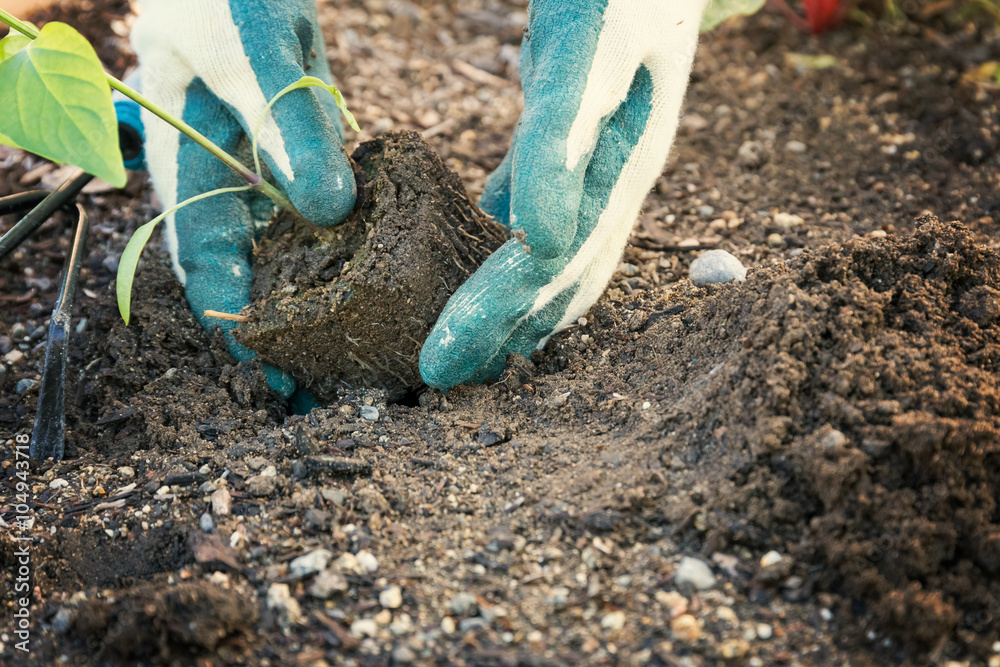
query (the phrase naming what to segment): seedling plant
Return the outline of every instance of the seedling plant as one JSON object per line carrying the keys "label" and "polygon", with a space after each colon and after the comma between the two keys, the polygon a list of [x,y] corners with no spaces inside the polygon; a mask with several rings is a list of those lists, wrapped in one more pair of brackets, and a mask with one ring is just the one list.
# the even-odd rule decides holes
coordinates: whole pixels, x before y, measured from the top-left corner
{"label": "seedling plant", "polygon": [[117,299],[122,318],[128,323],[130,316],[131,292],[139,259],[145,246],[159,222],[178,210],[197,201],[226,193],[256,190],[267,196],[278,206],[296,214],[295,208],[284,194],[264,178],[259,157],[258,136],[261,125],[275,103],[285,95],[295,90],[312,87],[323,88],[333,95],[338,106],[353,129],[360,130],[339,89],[315,77],[306,76],[286,87],[271,100],[258,119],[253,136],[254,169],[250,169],[193,128],[120,80],[105,73],[93,47],[78,31],[65,23],[51,22],[40,29],[0,9],[0,20],[13,29],[0,42],[0,107],[6,111],[0,115],[0,143],[25,150],[55,161],[74,165],[116,187],[125,186],[126,174],[119,144],[118,125],[111,94],[117,90],[177,129],[218,159],[242,178],[246,185],[209,191],[177,204],[136,230],[122,254],[117,277]]}

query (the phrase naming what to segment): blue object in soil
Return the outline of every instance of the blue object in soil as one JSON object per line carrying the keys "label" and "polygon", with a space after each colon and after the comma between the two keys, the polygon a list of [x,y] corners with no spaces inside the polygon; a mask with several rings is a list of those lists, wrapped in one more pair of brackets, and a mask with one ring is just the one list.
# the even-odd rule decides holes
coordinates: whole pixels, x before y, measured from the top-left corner
{"label": "blue object in soil", "polygon": [[[139,56],[145,94],[245,164],[253,165],[250,141],[264,103],[307,74],[333,84],[314,0],[143,0],[143,13],[133,31],[133,42]],[[198,321],[208,330],[220,327],[232,353],[240,361],[255,355],[231,336],[236,323],[204,316],[206,310],[237,314],[249,303],[252,281],[252,247],[274,212],[272,202],[256,191],[219,195],[184,207],[165,221],[164,235],[189,303]],[[261,132],[261,156],[267,172],[307,220],[325,226],[340,223],[354,207],[357,186],[345,151],[339,111],[330,93],[315,88],[291,92],[276,103]],[[244,186],[245,182],[185,135],[176,140],[175,129],[146,123],[146,157],[158,194],[166,207],[214,189]],[[293,394],[297,385],[289,373],[264,365],[269,384],[287,398]]]}
{"label": "blue object in soil", "polygon": [[589,150],[580,155],[576,166],[569,160],[571,133],[579,115],[605,23],[608,1],[533,0],[529,7],[529,23],[521,51],[521,74],[526,104],[506,158],[488,180],[480,205],[484,210],[513,231],[515,238],[507,242],[455,293],[421,350],[420,369],[426,384],[443,389],[497,377],[511,352],[527,357],[557,331],[577,321],[600,295],[620,258],[624,241],[619,230],[611,230],[602,218],[629,158],[645,131],[651,114],[654,90],[649,70],[644,65],[634,71],[625,101],[598,122]]}

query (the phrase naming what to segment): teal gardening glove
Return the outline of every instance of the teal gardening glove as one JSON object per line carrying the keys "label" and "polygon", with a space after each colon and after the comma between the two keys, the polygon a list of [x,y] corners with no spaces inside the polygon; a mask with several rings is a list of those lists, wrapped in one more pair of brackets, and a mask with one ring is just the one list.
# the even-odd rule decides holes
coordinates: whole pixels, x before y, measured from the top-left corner
{"label": "teal gardening glove", "polygon": [[521,73],[525,103],[508,155],[487,183],[481,207],[512,230],[513,236],[452,297],[422,349],[420,365],[424,381],[441,389],[498,376],[510,352],[528,356],[554,333],[577,321],[601,295],[617,266],[644,199],[663,169],[674,137],[696,47],[704,0],[531,0],[521,56]]}
{"label": "teal gardening glove", "polygon": [[[132,41],[140,61],[143,93],[249,165],[249,137],[269,99],[308,73],[333,84],[313,0],[141,0],[141,14],[134,27]],[[235,323],[204,317],[206,309],[236,314],[249,302],[252,279],[250,257],[254,240],[274,212],[270,200],[255,192],[222,195],[187,206],[165,220],[164,234],[172,261],[193,312],[206,329],[222,327],[234,357],[243,361],[254,355],[231,337]],[[356,192],[353,174],[344,150],[339,111],[329,93],[304,88],[279,99],[259,133],[261,154],[274,179],[306,219],[324,226],[341,222],[353,208]],[[188,198],[216,188],[240,186],[246,183],[195,143],[144,111],[145,155],[153,183],[165,209]],[[270,385],[288,398],[296,390],[290,375],[265,364],[265,371]]]}

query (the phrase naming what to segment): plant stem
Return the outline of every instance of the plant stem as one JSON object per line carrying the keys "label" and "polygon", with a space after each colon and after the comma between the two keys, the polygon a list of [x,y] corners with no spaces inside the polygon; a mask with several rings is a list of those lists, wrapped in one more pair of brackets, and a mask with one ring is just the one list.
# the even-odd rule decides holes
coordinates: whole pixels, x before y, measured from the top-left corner
{"label": "plant stem", "polygon": [[186,135],[238,174],[252,186],[260,185],[261,180],[254,172],[242,164],[199,132],[168,112],[151,100],[112,76],[106,75],[109,85],[131,99]]}
{"label": "plant stem", "polygon": [[0,20],[19,32],[32,39],[38,38],[39,30],[29,23],[20,20],[0,8]]}
{"label": "plant stem", "polygon": [[[109,74],[105,76],[109,85],[148,110],[184,134],[215,157],[245,180],[250,185],[268,197],[279,206],[301,217],[287,196],[185,122],[169,113],[151,100]],[[33,39],[38,38],[39,30],[29,23],[20,20],[0,8],[0,20],[19,32]]]}
{"label": "plant stem", "polygon": [[299,215],[297,210],[285,194],[251,170],[199,132],[181,120],[169,113],[151,100],[114,77],[107,75],[109,85],[145,108],[187,136],[239,175],[249,184],[283,208],[294,214]]}

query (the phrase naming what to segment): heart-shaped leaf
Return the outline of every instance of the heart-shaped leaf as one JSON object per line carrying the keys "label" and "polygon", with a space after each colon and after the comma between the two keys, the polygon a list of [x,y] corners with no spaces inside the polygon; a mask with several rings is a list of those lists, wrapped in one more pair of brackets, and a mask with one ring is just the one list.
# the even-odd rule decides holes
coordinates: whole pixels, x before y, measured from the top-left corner
{"label": "heart-shaped leaf", "polygon": [[[55,22],[44,25],[36,39],[0,62],[0,142],[29,151],[58,162],[73,164],[117,187],[125,186],[126,177],[118,137],[117,121],[106,76],[94,50],[82,35],[66,24]],[[13,40],[4,47],[12,50],[20,45],[18,40]]]}

